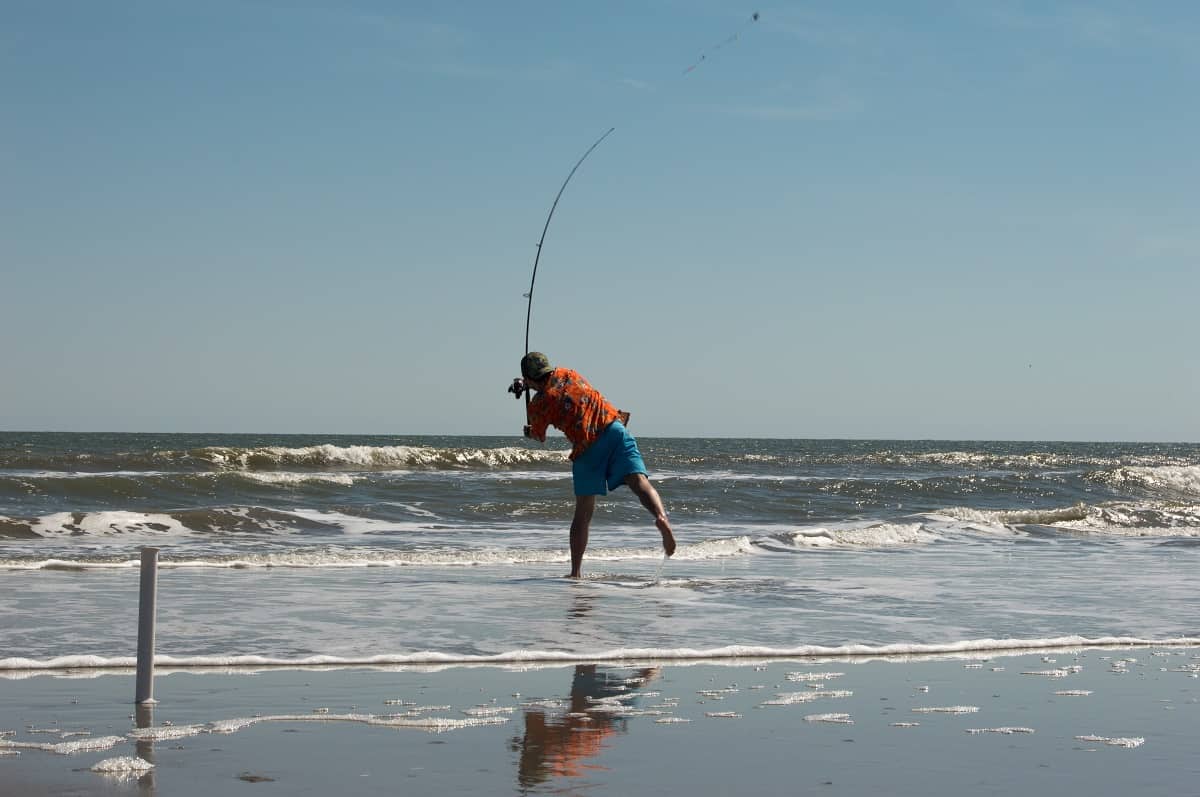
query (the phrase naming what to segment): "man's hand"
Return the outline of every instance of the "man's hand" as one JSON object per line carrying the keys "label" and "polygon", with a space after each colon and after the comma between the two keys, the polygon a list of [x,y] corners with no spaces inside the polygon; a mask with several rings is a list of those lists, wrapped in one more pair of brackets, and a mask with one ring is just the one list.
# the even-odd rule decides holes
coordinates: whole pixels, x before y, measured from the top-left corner
{"label": "man's hand", "polygon": [[528,424],[523,427],[523,433],[524,437],[528,438],[532,438],[531,428]]}

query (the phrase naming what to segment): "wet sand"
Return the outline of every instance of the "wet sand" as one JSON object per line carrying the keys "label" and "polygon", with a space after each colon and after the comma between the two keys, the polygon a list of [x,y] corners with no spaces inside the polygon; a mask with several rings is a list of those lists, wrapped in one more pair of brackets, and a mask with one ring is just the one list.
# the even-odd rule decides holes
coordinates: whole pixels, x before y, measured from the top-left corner
{"label": "wet sand", "polygon": [[[159,704],[139,719],[132,704],[134,675],[126,670],[73,678],[44,673],[0,679],[0,794],[205,795],[251,791],[321,795],[512,793],[937,795],[1004,794],[1172,795],[1194,793],[1200,772],[1200,648],[1124,648],[1056,651],[972,658],[604,663],[517,669],[489,667],[161,672],[154,688]],[[97,773],[92,767],[116,759],[118,768],[136,760],[154,765],[148,772]]]}

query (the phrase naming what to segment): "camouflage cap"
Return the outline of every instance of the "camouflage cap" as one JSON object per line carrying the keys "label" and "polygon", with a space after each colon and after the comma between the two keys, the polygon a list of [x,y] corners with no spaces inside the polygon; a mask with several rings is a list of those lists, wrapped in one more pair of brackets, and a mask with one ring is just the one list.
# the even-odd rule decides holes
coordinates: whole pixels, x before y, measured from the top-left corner
{"label": "camouflage cap", "polygon": [[539,352],[529,352],[521,359],[521,368],[522,374],[525,379],[541,379],[553,369],[546,355]]}

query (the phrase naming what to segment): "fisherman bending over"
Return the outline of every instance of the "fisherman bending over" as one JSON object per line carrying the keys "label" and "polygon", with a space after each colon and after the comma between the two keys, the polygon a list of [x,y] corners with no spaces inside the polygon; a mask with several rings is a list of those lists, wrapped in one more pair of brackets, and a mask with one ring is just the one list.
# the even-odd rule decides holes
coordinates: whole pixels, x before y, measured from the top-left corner
{"label": "fisherman bending over", "polygon": [[551,366],[545,354],[531,351],[520,360],[524,387],[538,392],[529,403],[524,436],[544,442],[548,426],[554,426],[564,433],[573,446],[571,454],[573,481],[577,502],[570,530],[571,570],[569,577],[579,578],[596,498],[626,483],[653,517],[666,555],[671,556],[677,548],[672,530],[658,493],[650,482],[635,439],[624,427],[630,415],[616,409],[578,373],[567,368]]}

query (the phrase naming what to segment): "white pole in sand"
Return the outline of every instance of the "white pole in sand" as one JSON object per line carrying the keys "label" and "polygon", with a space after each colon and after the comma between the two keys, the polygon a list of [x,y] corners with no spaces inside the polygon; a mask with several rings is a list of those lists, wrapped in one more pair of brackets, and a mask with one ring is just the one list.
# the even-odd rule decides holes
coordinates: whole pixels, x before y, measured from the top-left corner
{"label": "white pole in sand", "polygon": [[154,652],[157,585],[157,569],[159,549],[147,547],[141,549],[139,614],[135,703],[153,703]]}

